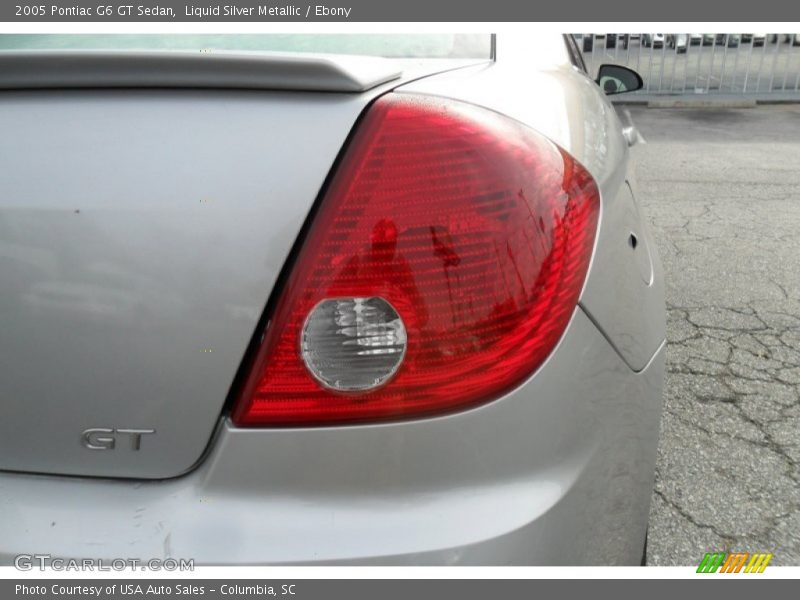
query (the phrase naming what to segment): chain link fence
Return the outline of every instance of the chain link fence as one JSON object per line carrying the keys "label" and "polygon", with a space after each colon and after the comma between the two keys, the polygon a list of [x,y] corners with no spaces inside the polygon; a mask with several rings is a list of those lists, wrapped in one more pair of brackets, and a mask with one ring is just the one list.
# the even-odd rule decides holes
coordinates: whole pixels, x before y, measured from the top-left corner
{"label": "chain link fence", "polygon": [[644,79],[644,88],[631,95],[648,96],[707,94],[714,95],[800,99],[800,33],[790,34],[671,34],[652,33],[648,34],[573,34],[578,46],[581,50],[588,70],[595,78],[600,65],[606,63],[620,64],[636,70]]}

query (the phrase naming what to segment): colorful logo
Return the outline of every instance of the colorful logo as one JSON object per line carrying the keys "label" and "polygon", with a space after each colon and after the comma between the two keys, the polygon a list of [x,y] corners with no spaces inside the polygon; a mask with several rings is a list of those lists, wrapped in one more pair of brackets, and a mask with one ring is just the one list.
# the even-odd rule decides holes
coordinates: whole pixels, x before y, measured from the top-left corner
{"label": "colorful logo", "polygon": [[736,573],[742,572],[747,573],[763,573],[773,556],[773,553],[749,553],[745,552],[729,553],[720,552],[716,553],[706,553],[703,559],[697,569],[697,573]]}

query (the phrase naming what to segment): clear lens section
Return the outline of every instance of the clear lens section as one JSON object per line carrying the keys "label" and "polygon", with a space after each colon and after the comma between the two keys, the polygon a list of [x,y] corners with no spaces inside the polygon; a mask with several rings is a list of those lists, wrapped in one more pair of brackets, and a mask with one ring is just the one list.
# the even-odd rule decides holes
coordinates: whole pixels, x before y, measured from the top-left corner
{"label": "clear lens section", "polygon": [[400,316],[390,303],[379,297],[346,298],[326,299],[316,305],[305,322],[301,343],[303,360],[310,373],[324,385],[335,390],[349,392],[372,390],[390,379],[402,363],[407,343],[406,328]]}

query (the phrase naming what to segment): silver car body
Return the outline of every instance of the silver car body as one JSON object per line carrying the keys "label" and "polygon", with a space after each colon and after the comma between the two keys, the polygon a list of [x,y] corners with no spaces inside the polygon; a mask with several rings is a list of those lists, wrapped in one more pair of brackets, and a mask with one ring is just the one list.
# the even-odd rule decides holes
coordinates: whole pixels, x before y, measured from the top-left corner
{"label": "silver car body", "polygon": [[[58,73],[35,56],[8,56],[0,84],[0,348],[0,564],[29,551],[63,557],[181,557],[203,564],[639,564],[645,538],[659,428],[664,361],[665,313],[661,266],[636,198],[628,145],[613,106],[572,59],[562,36],[498,36],[495,60],[353,60],[343,57],[273,58],[244,66],[233,57],[237,75],[219,82],[220,64],[181,79],[181,59],[158,77],[157,61],[135,54],[138,71],[117,68],[124,56],[88,60],[81,56]],[[237,429],[227,416],[226,400],[272,289],[308,214],[358,116],[373,99],[386,92],[442,95],[503,113],[543,133],[582,162],[602,191],[601,217],[590,272],[568,328],[550,357],[522,386],[487,404],[445,416],[377,424],[305,428]],[[98,428],[126,451],[131,429],[144,430],[139,451],[93,452],[80,443],[82,431]],[[38,61],[39,80],[23,66]]]}

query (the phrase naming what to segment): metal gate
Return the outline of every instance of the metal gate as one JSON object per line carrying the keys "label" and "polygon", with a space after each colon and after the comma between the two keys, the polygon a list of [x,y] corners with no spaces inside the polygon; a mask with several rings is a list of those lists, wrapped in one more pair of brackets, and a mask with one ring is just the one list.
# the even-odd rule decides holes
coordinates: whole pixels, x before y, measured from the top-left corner
{"label": "metal gate", "polygon": [[634,93],[641,95],[672,95],[703,94],[754,96],[768,95],[772,97],[783,96],[800,99],[800,33],[794,34],[574,34],[590,73],[595,76],[600,65],[606,63],[622,64],[636,70],[644,79],[644,89]]}

